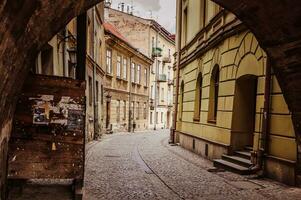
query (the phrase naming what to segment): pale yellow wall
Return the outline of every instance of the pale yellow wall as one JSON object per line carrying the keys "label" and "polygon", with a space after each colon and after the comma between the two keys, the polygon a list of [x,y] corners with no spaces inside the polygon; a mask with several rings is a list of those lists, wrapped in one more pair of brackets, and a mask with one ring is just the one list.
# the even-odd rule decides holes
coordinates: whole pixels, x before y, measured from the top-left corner
{"label": "pale yellow wall", "polygon": [[[262,129],[259,127],[260,111],[263,106],[263,101],[265,78],[266,55],[260,47],[253,34],[246,32],[241,33],[226,39],[214,48],[209,50],[201,56],[181,69],[180,74],[180,84],[183,80],[185,84],[184,91],[184,101],[183,106],[182,121],[179,120],[180,112],[178,115],[178,121],[177,126],[178,130],[193,136],[214,142],[229,145],[231,144],[231,137],[235,136],[231,134],[232,124],[232,119],[236,79],[244,75],[249,74],[258,76],[257,102],[256,107],[256,119],[254,143],[254,149],[257,149],[258,140],[257,138],[258,132]],[[272,85],[271,104],[271,119],[270,142],[270,155],[294,161],[296,160],[296,144],[294,131],[290,114],[276,79],[273,77]],[[217,63],[220,67],[220,83],[217,122],[214,124],[208,122],[209,92],[210,81],[212,69]],[[193,122],[194,113],[195,97],[197,76],[200,71],[203,75],[203,83],[200,122]],[[181,98],[179,91],[179,99]]]}

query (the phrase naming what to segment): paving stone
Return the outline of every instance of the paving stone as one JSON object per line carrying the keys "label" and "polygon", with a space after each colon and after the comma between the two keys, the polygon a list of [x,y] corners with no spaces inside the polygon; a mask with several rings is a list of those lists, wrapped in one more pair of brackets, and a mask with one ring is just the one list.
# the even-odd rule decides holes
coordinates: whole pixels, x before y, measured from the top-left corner
{"label": "paving stone", "polygon": [[213,168],[212,162],[201,157],[178,146],[168,145],[169,130],[159,130],[133,134],[123,133],[105,136],[101,141],[91,147],[88,144],[85,187],[85,199],[89,200],[108,199],[116,200],[123,199],[206,199],[275,199],[298,199],[301,194],[301,188],[292,188],[270,180],[264,179],[256,179],[250,176],[242,176],[228,172],[219,172],[213,173],[206,171]]}

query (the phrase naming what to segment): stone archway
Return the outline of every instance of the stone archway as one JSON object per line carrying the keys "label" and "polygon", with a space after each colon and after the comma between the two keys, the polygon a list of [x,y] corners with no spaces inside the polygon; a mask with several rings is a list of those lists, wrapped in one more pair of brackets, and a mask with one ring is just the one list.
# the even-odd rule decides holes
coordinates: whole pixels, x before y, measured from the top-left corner
{"label": "stone archway", "polygon": [[[29,70],[34,64],[37,53],[41,50],[42,46],[46,43],[63,27],[72,19],[94,5],[103,0],[54,0],[2,0],[0,6],[0,91],[0,144],[4,141],[8,140],[11,129],[11,124],[17,98]],[[7,146],[0,145],[0,152],[7,151]],[[5,162],[6,156],[0,154],[1,161]],[[0,188],[0,192],[5,184],[1,179]],[[0,173],[4,176],[5,170],[1,166]]]}
{"label": "stone archway", "polygon": [[233,13],[249,28],[256,37],[260,45],[266,52],[270,59],[270,63],[274,71],[284,95],[286,101],[291,112],[294,126],[298,142],[298,151],[299,169],[301,170],[301,106],[301,41],[301,25],[300,21],[301,17],[301,1],[283,0],[272,1],[268,0],[243,0],[239,1],[231,0],[212,0]]}

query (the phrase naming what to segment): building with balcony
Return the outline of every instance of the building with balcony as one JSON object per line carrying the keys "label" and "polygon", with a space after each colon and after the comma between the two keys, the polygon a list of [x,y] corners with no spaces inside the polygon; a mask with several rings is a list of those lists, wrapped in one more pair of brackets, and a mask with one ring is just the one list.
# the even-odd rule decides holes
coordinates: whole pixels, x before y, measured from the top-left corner
{"label": "building with balcony", "polygon": [[159,129],[170,128],[172,124],[173,111],[167,106],[172,104],[173,98],[167,98],[173,95],[173,86],[167,81],[173,79],[173,64],[174,60],[173,55],[175,52],[175,47],[174,36],[155,21],[151,19],[145,19],[134,15],[123,10],[118,10],[108,7],[105,10],[105,20],[115,26],[131,44],[139,49],[143,53],[154,60],[152,67],[151,65],[149,83],[150,87],[149,94],[151,105],[150,103],[149,120],[149,129]]}
{"label": "building with balcony", "polygon": [[177,34],[181,36],[178,44],[180,61],[178,68],[179,74],[177,97],[178,108],[175,139],[181,146],[213,161],[215,166],[224,168],[243,174],[260,173],[288,184],[295,184],[298,179],[298,158],[296,138],[290,113],[270,63],[266,54],[259,45],[255,36],[231,13],[209,0],[192,1],[184,0],[178,0],[177,16]]}
{"label": "building with balcony", "polygon": [[137,50],[127,40],[111,23],[104,23],[105,30],[106,46],[106,73],[104,90],[106,115],[105,118],[105,126],[107,130],[107,133],[118,132],[131,132],[148,129],[149,97],[149,79],[150,67],[153,62],[153,60]]}
{"label": "building with balcony", "polygon": [[[103,25],[104,19],[104,3],[100,3],[87,11],[87,32],[85,36],[87,41],[86,46],[86,79],[85,77],[86,83],[86,124],[85,128],[87,141],[90,141],[99,137],[104,132],[103,121],[104,112],[102,103],[103,101],[102,91],[105,72],[104,70],[105,62],[105,58],[104,54],[105,50],[105,42]],[[71,79],[76,79],[76,70],[77,60],[76,55],[77,39],[79,36],[77,33],[77,18],[75,18],[62,30],[49,41],[38,55],[36,59],[36,65],[33,71],[34,73],[52,76],[68,77]]]}

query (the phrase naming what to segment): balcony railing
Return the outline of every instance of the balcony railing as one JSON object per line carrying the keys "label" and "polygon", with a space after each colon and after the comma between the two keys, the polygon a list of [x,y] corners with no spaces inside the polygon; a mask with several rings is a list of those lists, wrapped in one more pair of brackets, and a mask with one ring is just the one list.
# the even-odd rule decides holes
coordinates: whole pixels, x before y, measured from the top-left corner
{"label": "balcony railing", "polygon": [[162,55],[162,49],[158,47],[154,47],[152,50],[152,55],[153,59],[155,57],[161,57]]}
{"label": "balcony railing", "polygon": [[163,57],[163,63],[171,63],[171,56],[165,56],[167,57]]}
{"label": "balcony railing", "polygon": [[158,77],[158,82],[167,82],[167,78],[166,74],[160,74]]}

